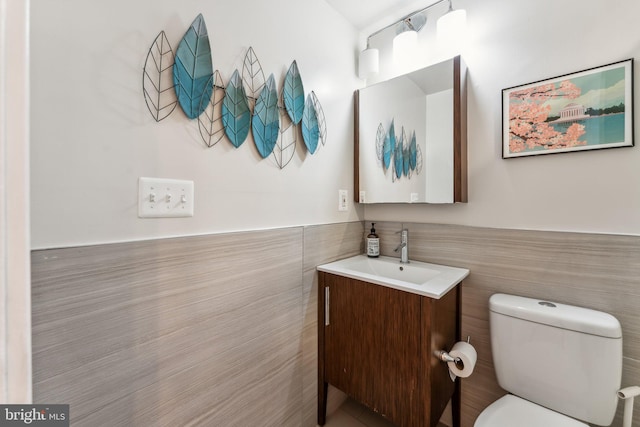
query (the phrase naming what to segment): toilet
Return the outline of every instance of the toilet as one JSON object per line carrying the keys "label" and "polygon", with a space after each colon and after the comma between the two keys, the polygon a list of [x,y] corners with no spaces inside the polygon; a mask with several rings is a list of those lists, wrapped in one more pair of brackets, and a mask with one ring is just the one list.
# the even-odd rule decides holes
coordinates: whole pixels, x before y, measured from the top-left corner
{"label": "toilet", "polygon": [[587,423],[604,426],[612,424],[617,405],[617,392],[620,386],[622,370],[622,333],[620,324],[617,319],[609,314],[589,309],[506,294],[494,294],[489,299],[491,345],[498,384],[509,393],[488,406],[477,419],[473,427],[588,427]]}

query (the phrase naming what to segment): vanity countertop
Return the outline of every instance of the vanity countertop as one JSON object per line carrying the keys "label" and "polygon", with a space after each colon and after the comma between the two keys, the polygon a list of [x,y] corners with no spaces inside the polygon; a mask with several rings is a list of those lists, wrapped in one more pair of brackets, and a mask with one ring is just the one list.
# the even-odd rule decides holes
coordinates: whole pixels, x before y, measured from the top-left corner
{"label": "vanity countertop", "polygon": [[433,298],[438,300],[470,274],[468,269],[414,261],[403,264],[397,258],[382,256],[375,258],[370,258],[365,255],[360,255],[317,266],[317,270],[324,272],[359,280]]}

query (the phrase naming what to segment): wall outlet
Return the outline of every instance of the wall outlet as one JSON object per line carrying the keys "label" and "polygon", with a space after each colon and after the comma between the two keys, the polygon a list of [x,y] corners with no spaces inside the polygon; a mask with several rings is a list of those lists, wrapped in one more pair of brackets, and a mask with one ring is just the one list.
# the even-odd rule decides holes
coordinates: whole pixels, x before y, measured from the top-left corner
{"label": "wall outlet", "polygon": [[194,181],[140,177],[139,182],[138,207],[138,217],[143,218],[174,217],[192,217],[194,214]]}
{"label": "wall outlet", "polygon": [[339,190],[339,195],[338,193],[339,198],[338,205],[338,210],[341,211],[348,211],[348,191],[346,190]]}

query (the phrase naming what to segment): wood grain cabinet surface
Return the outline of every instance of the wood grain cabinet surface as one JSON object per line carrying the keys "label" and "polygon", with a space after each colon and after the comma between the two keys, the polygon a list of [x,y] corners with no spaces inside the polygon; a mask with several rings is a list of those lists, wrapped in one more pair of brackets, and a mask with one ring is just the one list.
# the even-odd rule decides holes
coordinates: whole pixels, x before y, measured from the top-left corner
{"label": "wood grain cabinet surface", "polygon": [[436,299],[319,271],[319,312],[318,403],[318,424],[323,425],[325,421],[328,383],[334,386],[400,427],[425,427],[436,426],[448,402],[452,399],[454,425],[459,425],[459,389],[449,376],[447,366],[433,355],[436,350],[449,350],[459,338],[459,285],[440,299]]}

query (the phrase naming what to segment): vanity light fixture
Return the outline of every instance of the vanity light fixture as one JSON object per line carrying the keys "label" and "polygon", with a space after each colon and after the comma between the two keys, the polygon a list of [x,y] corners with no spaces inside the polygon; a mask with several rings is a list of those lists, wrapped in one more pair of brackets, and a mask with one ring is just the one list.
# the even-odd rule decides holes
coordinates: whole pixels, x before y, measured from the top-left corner
{"label": "vanity light fixture", "polygon": [[402,63],[408,61],[416,49],[418,41],[418,32],[423,28],[426,23],[426,17],[421,11],[411,16],[406,17],[396,25],[396,35],[393,40],[393,54],[395,62]]}
{"label": "vanity light fixture", "polygon": [[370,47],[370,38],[387,29],[395,26],[396,32],[393,43],[394,58],[400,59],[414,54],[417,43],[417,34],[425,26],[427,19],[425,13],[427,10],[446,1],[449,1],[449,8],[447,12],[437,20],[437,25],[438,39],[443,40],[450,40],[452,35],[456,35],[463,31],[466,23],[466,11],[462,9],[453,10],[452,5],[452,0],[439,0],[422,9],[411,13],[399,20],[378,30],[367,37],[367,48],[359,54],[358,74],[361,79],[365,79],[370,75],[379,72],[379,53],[378,49]]}
{"label": "vanity light fixture", "polygon": [[466,24],[466,10],[462,9],[453,10],[451,0],[449,0],[449,10],[437,20],[437,37],[439,41],[454,42],[458,42],[465,32]]}
{"label": "vanity light fixture", "polygon": [[379,50],[375,48],[371,48],[369,45],[369,39],[367,39],[367,48],[361,52],[359,56],[358,71],[359,78],[366,79],[369,75],[377,73],[379,70]]}

